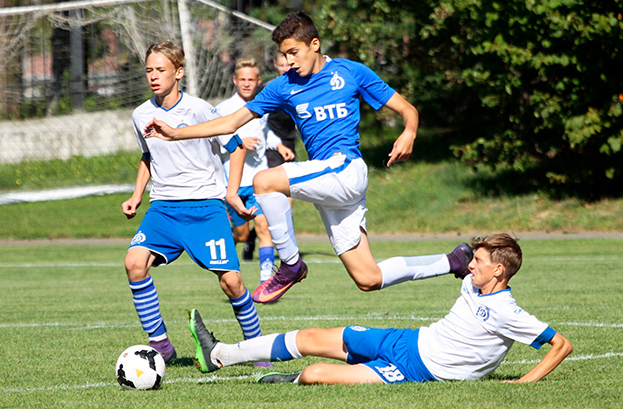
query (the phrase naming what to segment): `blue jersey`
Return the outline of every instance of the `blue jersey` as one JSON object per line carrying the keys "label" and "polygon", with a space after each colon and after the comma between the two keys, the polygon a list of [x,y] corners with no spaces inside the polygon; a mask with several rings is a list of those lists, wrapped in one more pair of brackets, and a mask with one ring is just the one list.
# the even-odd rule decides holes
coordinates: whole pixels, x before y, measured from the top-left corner
{"label": "blue jersey", "polygon": [[262,116],[267,113],[275,111],[284,111],[289,113],[296,123],[310,159],[327,159],[337,152],[343,153],[352,158],[361,156],[359,146],[360,96],[375,110],[379,109],[396,93],[376,73],[363,64],[344,59],[327,59],[320,72],[304,77],[291,70],[272,81],[251,101],[245,105],[248,109]]}

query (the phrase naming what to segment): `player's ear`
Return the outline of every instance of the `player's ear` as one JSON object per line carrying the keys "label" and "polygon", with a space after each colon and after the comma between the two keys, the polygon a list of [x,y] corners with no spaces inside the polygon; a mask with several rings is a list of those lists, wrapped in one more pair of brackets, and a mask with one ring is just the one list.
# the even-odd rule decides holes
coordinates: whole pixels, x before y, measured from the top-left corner
{"label": "player's ear", "polygon": [[314,52],[319,52],[320,48],[320,42],[319,38],[313,38],[310,43],[310,46]]}
{"label": "player's ear", "polygon": [[184,66],[181,66],[177,69],[175,77],[177,81],[178,80],[181,80],[183,77],[185,72],[184,70]]}
{"label": "player's ear", "polygon": [[505,267],[503,264],[499,263],[495,266],[494,276],[500,278],[504,277]]}

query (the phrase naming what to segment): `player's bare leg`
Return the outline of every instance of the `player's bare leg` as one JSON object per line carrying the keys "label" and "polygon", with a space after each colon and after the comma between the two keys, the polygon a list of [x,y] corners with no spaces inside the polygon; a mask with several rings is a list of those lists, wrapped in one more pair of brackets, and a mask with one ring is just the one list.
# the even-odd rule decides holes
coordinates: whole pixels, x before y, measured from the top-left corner
{"label": "player's bare leg", "polygon": [[250,232],[249,223],[245,223],[239,226],[233,226],[232,229],[235,243],[242,243],[246,241],[249,237]]}
{"label": "player's bare leg", "polygon": [[365,231],[361,228],[361,240],[355,247],[343,253],[339,256],[347,271],[358,287],[363,291],[371,291],[381,289],[383,281],[382,271],[377,264],[373,256],[370,248],[368,236]]}
{"label": "player's bare leg", "polygon": [[338,327],[329,329],[319,328],[311,328],[299,330],[296,336],[296,345],[302,356],[312,356],[328,358],[339,360],[345,362],[347,357],[347,352],[343,342],[342,335],[345,327]]}
{"label": "player's bare leg", "polygon": [[324,363],[316,363],[305,368],[301,373],[298,379],[298,383],[306,385],[313,384],[354,384],[377,383],[383,383],[383,380],[370,368],[364,365],[348,365]]}
{"label": "player's bare leg", "polygon": [[230,271],[228,272],[221,272],[217,273],[219,279],[219,283],[224,293],[231,299],[240,297],[245,294],[246,289],[242,277],[240,273],[235,271]]}
{"label": "player's bare leg", "polygon": [[149,270],[156,258],[156,255],[146,248],[142,247],[134,247],[129,249],[126,255],[125,264],[126,271],[129,281],[134,282],[143,280],[147,278],[149,274]]}

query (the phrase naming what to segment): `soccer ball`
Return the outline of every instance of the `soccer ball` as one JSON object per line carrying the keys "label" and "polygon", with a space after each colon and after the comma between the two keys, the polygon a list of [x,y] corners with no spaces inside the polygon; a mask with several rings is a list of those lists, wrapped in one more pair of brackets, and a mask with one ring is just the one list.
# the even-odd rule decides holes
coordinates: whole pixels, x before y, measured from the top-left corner
{"label": "soccer ball", "polygon": [[119,383],[122,387],[129,389],[142,390],[157,389],[161,386],[165,376],[166,369],[164,359],[154,348],[144,345],[134,345],[123,351],[116,361],[116,376]]}

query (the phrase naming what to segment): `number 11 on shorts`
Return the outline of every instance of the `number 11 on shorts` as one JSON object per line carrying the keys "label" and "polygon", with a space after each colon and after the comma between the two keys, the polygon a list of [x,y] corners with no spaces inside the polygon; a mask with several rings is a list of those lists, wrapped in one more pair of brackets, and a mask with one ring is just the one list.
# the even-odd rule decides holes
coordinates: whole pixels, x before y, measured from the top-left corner
{"label": "number 11 on shorts", "polygon": [[[213,239],[204,244],[210,249],[210,256],[212,260],[218,259],[222,260],[227,258],[226,252],[225,241],[223,237],[217,241]],[[220,252],[220,257],[217,257],[217,246]]]}

